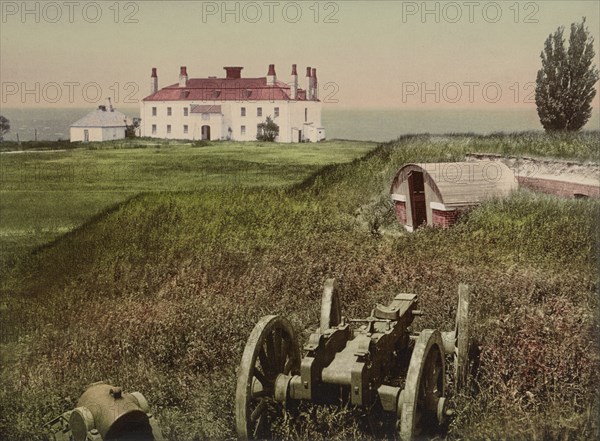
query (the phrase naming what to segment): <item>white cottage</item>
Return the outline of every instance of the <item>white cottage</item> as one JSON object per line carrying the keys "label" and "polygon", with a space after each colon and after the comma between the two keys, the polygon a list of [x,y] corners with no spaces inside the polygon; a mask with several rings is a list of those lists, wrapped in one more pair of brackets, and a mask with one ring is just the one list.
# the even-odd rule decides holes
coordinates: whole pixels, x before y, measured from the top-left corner
{"label": "white cottage", "polygon": [[74,123],[70,127],[70,141],[75,142],[79,141],[83,142],[106,141],[125,138],[126,122],[127,117],[122,113],[116,110],[110,105],[108,110],[106,106],[101,105],[98,108]]}
{"label": "white cottage", "polygon": [[308,67],[306,71],[306,89],[299,88],[296,64],[292,65],[290,84],[277,80],[275,66],[271,63],[266,77],[242,78],[241,72],[244,67],[224,67],[226,74],[224,78],[211,77],[189,79],[185,65],[180,70],[179,82],[158,90],[157,68],[152,68],[151,85],[151,94],[141,102],[141,136],[172,139],[256,141],[259,126],[269,115],[280,128],[276,142],[317,142],[325,139],[325,130],[321,124],[321,102],[318,98],[318,85],[316,69]]}

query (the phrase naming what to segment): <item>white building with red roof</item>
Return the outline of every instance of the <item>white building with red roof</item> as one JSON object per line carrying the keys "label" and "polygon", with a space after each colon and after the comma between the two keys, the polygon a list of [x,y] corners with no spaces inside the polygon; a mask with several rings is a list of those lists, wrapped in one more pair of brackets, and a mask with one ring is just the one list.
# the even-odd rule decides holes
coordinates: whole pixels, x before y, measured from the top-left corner
{"label": "white building with red roof", "polygon": [[305,89],[299,88],[296,64],[292,65],[291,80],[288,84],[277,79],[275,66],[271,63],[266,77],[242,78],[241,72],[244,67],[225,67],[226,77],[188,78],[186,66],[180,68],[179,82],[158,90],[157,68],[152,68],[151,85],[151,94],[141,101],[141,136],[171,139],[256,141],[259,126],[269,115],[280,128],[276,142],[317,142],[325,139],[325,130],[321,125],[321,102],[318,97],[318,85],[316,69],[308,67],[306,71],[306,85]]}

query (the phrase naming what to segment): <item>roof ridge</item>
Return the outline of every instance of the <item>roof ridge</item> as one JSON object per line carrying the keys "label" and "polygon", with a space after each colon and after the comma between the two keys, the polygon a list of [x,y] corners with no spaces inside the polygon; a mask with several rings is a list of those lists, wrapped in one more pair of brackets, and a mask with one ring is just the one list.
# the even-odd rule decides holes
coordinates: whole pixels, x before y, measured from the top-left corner
{"label": "roof ridge", "polygon": [[70,127],[122,127],[127,126],[125,122],[127,118],[125,114],[115,109],[104,111],[99,109],[95,109],[70,125]]}

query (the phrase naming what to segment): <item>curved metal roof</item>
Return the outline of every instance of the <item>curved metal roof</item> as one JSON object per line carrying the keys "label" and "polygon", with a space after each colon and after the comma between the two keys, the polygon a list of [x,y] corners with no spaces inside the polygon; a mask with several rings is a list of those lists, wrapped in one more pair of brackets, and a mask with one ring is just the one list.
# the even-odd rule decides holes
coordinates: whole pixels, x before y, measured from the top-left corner
{"label": "curved metal roof", "polygon": [[399,193],[398,188],[408,178],[410,171],[418,171],[423,172],[424,180],[429,183],[440,199],[442,203],[448,207],[457,206],[474,205],[492,197],[505,197],[512,191],[518,189],[518,183],[513,171],[504,164],[496,161],[473,161],[471,162],[422,163],[406,164],[400,168],[394,179],[390,190],[392,194]]}

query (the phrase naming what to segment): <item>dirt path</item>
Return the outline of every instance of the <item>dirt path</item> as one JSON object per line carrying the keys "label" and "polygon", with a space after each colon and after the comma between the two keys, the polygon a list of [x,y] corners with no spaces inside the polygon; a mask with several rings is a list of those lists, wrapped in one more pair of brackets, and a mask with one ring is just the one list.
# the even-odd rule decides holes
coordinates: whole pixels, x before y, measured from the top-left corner
{"label": "dirt path", "polygon": [[6,151],[0,152],[0,154],[14,154],[35,153],[48,153],[63,152],[68,151],[65,149],[60,149],[56,150],[24,150],[10,151]]}

